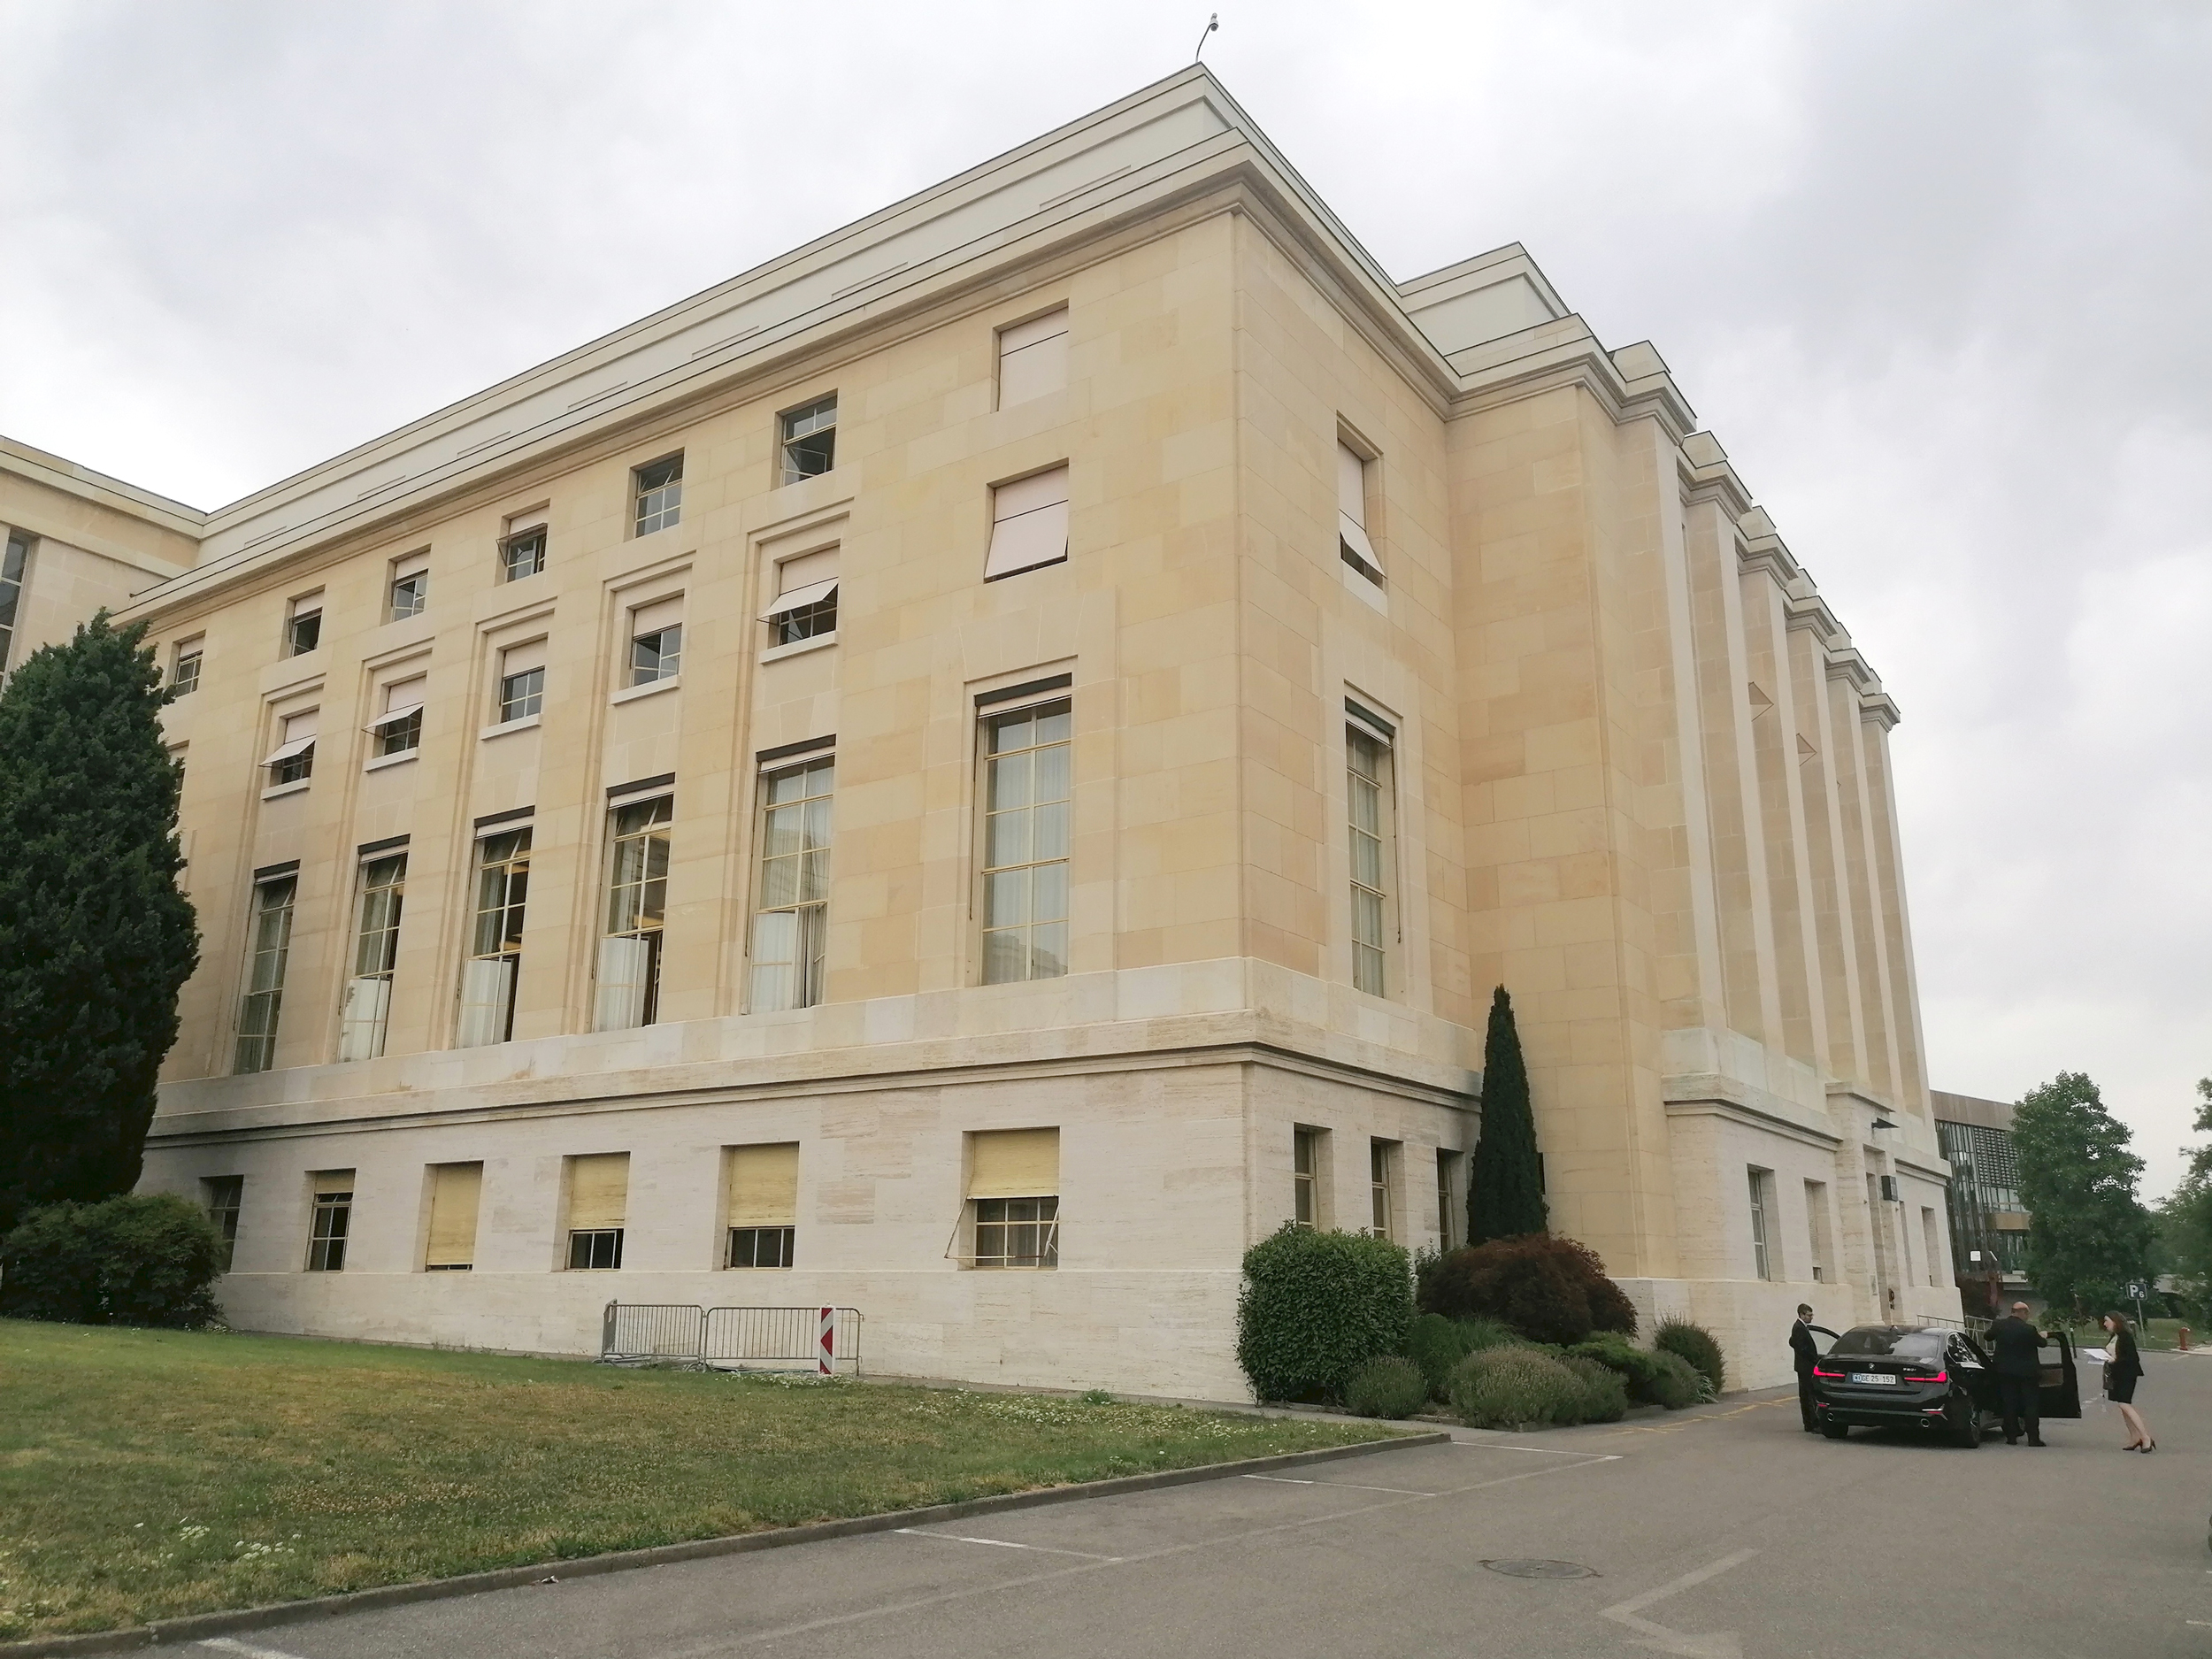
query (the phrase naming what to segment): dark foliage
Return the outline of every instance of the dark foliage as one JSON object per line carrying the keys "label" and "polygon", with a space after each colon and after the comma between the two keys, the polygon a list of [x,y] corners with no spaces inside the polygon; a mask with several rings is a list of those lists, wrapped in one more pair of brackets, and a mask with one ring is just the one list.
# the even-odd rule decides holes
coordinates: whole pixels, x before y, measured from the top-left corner
{"label": "dark foliage", "polygon": [[150,651],[138,649],[143,625],[116,631],[103,612],[66,643],[41,649],[12,672],[0,695],[0,1232],[33,1205],[127,1193],[137,1179],[158,1066],[177,1035],[176,995],[197,961],[197,938],[191,908],[175,884],[181,862],[175,833],[179,774],[165,747],[157,715],[165,697]]}
{"label": "dark foliage", "polygon": [[1405,1418],[1425,1404],[1429,1394],[1428,1382],[1418,1365],[1401,1356],[1379,1356],[1356,1368],[1344,1385],[1343,1394],[1348,1410],[1358,1416],[1392,1419]]}
{"label": "dark foliage", "polygon": [[1655,1348],[1678,1356],[1694,1368],[1709,1384],[1712,1395],[1717,1398],[1724,1386],[1724,1355],[1716,1338],[1704,1328],[1687,1321],[1671,1318],[1662,1321],[1654,1335]]}
{"label": "dark foliage", "polygon": [[1338,1399],[1351,1374],[1366,1361],[1383,1354],[1402,1354],[1413,1314],[1409,1263],[1406,1250],[1385,1240],[1340,1232],[1320,1232],[1289,1224],[1246,1251],[1239,1309],[1238,1358],[1258,1399],[1306,1401]]}
{"label": "dark foliage", "polygon": [[1587,1247],[1565,1237],[1539,1233],[1491,1241],[1449,1253],[1431,1277],[1425,1310],[1449,1317],[1501,1319],[1531,1340],[1565,1345],[1580,1341],[1594,1330],[1614,1330],[1633,1334],[1637,1320],[1633,1306],[1603,1273],[1601,1262]]}
{"label": "dark foliage", "polygon": [[2130,1130],[2109,1114],[2093,1081],[2082,1073],[2064,1073],[2024,1095],[2016,1110],[2012,1127],[2019,1196],[2029,1215],[2027,1277],[2055,1309],[2092,1314],[2119,1302],[2129,1280],[2146,1277],[2154,1228],[2137,1194],[2143,1161],[2129,1149]]}
{"label": "dark foliage", "polygon": [[173,1194],[115,1196],[96,1203],[63,1202],[32,1210],[0,1243],[0,1315],[63,1322],[199,1328],[219,1315],[210,1287],[219,1271],[220,1240],[203,1211]]}
{"label": "dark foliage", "polygon": [[1548,1225],[1525,1065],[1509,994],[1502,985],[1495,989],[1486,1030],[1479,1137],[1470,1172],[1468,1240],[1472,1244],[1546,1231]]}
{"label": "dark foliage", "polygon": [[1407,1353],[1425,1376],[1432,1396],[1440,1401],[1448,1398],[1449,1379],[1460,1362],[1468,1354],[1486,1348],[1520,1342],[1523,1339],[1501,1321],[1484,1319],[1453,1319],[1433,1313],[1423,1313],[1413,1321],[1408,1338]]}

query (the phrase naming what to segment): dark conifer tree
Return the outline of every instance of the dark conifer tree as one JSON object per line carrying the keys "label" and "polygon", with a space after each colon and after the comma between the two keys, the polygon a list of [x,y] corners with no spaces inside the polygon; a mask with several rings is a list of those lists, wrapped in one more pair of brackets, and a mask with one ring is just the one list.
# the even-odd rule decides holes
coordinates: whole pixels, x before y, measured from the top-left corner
{"label": "dark conifer tree", "polygon": [[1470,1176],[1468,1241],[1475,1246],[1494,1239],[1548,1231],[1548,1218],[1526,1071],[1509,994],[1502,985],[1494,992],[1486,1030],[1479,1133]]}
{"label": "dark conifer tree", "polygon": [[0,692],[0,1234],[29,1206],[60,1199],[93,1200],[129,1191],[138,1179],[159,1064],[178,1034],[177,994],[198,960],[197,932],[191,906],[176,885],[181,861],[176,831],[180,775],[165,748],[157,713],[165,699],[150,650],[140,649],[143,624],[117,630],[103,611],[66,643],[41,649],[12,671]]}

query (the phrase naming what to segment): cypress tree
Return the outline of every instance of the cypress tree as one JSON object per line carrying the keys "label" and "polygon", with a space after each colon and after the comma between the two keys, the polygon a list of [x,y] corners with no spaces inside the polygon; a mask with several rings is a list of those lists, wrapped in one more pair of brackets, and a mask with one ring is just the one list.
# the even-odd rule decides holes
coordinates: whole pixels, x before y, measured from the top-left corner
{"label": "cypress tree", "polygon": [[129,1191],[138,1179],[159,1064],[177,1036],[177,994],[198,960],[194,912],[175,882],[182,863],[175,828],[180,772],[167,753],[157,713],[166,698],[140,623],[118,631],[103,611],[68,642],[37,650],[12,672],[0,694],[0,1234],[29,1206],[58,1200],[95,1200]]}
{"label": "cypress tree", "polygon": [[1486,1037],[1479,1133],[1470,1176],[1468,1241],[1474,1246],[1494,1239],[1548,1231],[1526,1070],[1509,994],[1502,985],[1494,992]]}

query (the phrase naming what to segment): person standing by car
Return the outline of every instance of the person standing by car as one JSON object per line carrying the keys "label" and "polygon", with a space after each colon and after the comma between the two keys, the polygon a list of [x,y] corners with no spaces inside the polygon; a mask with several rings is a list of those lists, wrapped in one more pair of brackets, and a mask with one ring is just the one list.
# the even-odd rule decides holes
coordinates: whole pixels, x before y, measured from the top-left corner
{"label": "person standing by car", "polygon": [[2003,1431],[2008,1446],[2019,1443],[2022,1419],[2024,1416],[2027,1441],[2032,1448],[2045,1445],[2039,1432],[2040,1348],[2045,1338],[2027,1317],[2029,1308],[2024,1302],[2015,1302],[2008,1317],[1993,1322],[1988,1333],[1999,1386]]}
{"label": "person standing by car", "polygon": [[2124,1315],[2109,1311],[2101,1321],[2111,1338],[2103,1373],[2105,1394],[2119,1409],[2131,1436],[2122,1448],[2148,1454],[2156,1445],[2142,1416],[2132,1403],[2137,1385],[2143,1373],[2135,1338]]}
{"label": "person standing by car", "polygon": [[1815,1433],[1819,1428],[1815,1404],[1813,1371],[1818,1357],[1818,1348],[1810,1327],[1813,1310],[1809,1304],[1800,1304],[1796,1310],[1796,1319],[1791,1327],[1789,1340],[1793,1352],[1803,1431]]}

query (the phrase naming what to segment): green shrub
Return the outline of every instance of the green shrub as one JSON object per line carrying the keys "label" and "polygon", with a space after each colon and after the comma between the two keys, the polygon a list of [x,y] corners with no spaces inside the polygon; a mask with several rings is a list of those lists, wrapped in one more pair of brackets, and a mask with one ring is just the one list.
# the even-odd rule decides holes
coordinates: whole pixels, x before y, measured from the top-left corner
{"label": "green shrub", "polygon": [[1670,1410],[1681,1409],[1712,1397],[1706,1390],[1705,1380],[1698,1371],[1678,1355],[1667,1350],[1651,1355],[1655,1372],[1647,1390],[1652,1402]]}
{"label": "green shrub", "polygon": [[1463,1360],[1452,1377],[1451,1404],[1464,1423],[1471,1426],[1502,1428],[1573,1425],[1583,1421],[1590,1402],[1590,1386],[1558,1357],[1535,1348],[1507,1345],[1477,1351]]}
{"label": "green shrub", "polygon": [[1400,1356],[1380,1356],[1365,1362],[1346,1380],[1343,1392],[1347,1409],[1358,1416],[1394,1419],[1407,1417],[1427,1402],[1429,1389],[1425,1376],[1415,1362]]}
{"label": "green shrub", "polygon": [[1581,1419],[1586,1422],[1617,1422],[1625,1416],[1629,1402],[1625,1381],[1622,1375],[1599,1360],[1571,1352],[1560,1357],[1560,1363],[1583,1381],[1586,1397]]}
{"label": "green shrub", "polygon": [[1500,1321],[1486,1319],[1448,1319],[1438,1314],[1421,1314],[1413,1322],[1408,1337],[1407,1353],[1425,1376],[1432,1397],[1441,1402],[1448,1398],[1451,1374],[1469,1352],[1523,1341],[1519,1335]]}
{"label": "green shrub", "polygon": [[1443,1257],[1428,1278],[1424,1310],[1455,1317],[1479,1317],[1502,1320],[1531,1340],[1564,1345],[1580,1341],[1596,1329],[1634,1333],[1637,1317],[1632,1304],[1604,1275],[1601,1260],[1580,1242],[1558,1235],[1535,1233],[1456,1250]]}
{"label": "green shrub", "polygon": [[219,1313],[210,1288],[219,1270],[220,1241],[211,1224],[199,1209],[174,1194],[122,1195],[94,1203],[64,1202],[32,1210],[0,1243],[0,1313],[19,1317],[69,1322],[196,1328],[213,1321]]}
{"label": "green shrub", "polygon": [[1632,1401],[1637,1403],[1658,1404],[1654,1390],[1660,1368],[1654,1353],[1640,1348],[1617,1333],[1599,1333],[1567,1350],[1570,1354],[1591,1359],[1620,1374]]}
{"label": "green shrub", "polygon": [[1246,1251],[1239,1306],[1238,1359],[1258,1399],[1304,1401],[1339,1399],[1348,1379],[1365,1360],[1403,1352],[1413,1314],[1409,1259],[1405,1249],[1385,1240],[1341,1232],[1324,1232],[1287,1225]]}
{"label": "green shrub", "polygon": [[1724,1358],[1721,1347],[1709,1331],[1689,1322],[1671,1317],[1662,1322],[1655,1334],[1655,1346],[1658,1350],[1678,1355],[1701,1373],[1709,1386],[1711,1398],[1717,1398],[1724,1388]]}

